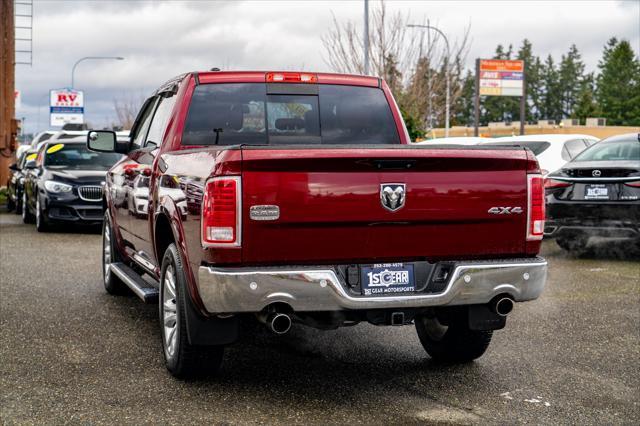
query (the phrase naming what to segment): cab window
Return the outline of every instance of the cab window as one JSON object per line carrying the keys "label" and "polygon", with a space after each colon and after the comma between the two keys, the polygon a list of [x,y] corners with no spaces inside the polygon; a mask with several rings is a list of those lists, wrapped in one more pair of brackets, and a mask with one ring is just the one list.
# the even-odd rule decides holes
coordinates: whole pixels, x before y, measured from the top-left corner
{"label": "cab window", "polygon": [[157,107],[147,135],[145,145],[150,142],[154,143],[158,148],[163,141],[163,137],[176,100],[176,96],[171,96],[169,97],[163,97],[159,98],[159,104]]}
{"label": "cab window", "polygon": [[136,150],[142,148],[144,145],[155,107],[157,103],[157,98],[153,97],[146,101],[141,112],[137,117],[131,137],[131,150]]}

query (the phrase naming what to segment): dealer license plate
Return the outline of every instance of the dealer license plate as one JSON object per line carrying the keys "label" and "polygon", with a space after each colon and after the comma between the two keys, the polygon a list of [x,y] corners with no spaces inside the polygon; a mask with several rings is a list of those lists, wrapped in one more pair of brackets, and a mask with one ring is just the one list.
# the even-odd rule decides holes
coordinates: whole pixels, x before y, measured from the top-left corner
{"label": "dealer license plate", "polygon": [[386,264],[376,264],[361,267],[361,275],[362,291],[363,295],[385,295],[415,291],[415,282],[413,265],[406,265],[402,263],[390,263]]}
{"label": "dealer license plate", "polygon": [[585,199],[592,200],[608,200],[609,198],[608,187],[603,184],[593,184],[591,185],[586,185],[585,192]]}

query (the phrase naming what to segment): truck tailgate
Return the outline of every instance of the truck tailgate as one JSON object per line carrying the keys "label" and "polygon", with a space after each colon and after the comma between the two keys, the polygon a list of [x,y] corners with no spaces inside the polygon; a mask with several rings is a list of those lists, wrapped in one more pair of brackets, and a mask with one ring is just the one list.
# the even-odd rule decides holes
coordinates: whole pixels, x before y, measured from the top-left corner
{"label": "truck tailgate", "polygon": [[[244,264],[292,264],[349,263],[472,258],[485,257],[512,257],[524,254],[527,210],[527,157],[524,150],[511,148],[471,149],[441,148],[351,148],[242,148],[243,231],[242,256]],[[249,213],[251,206],[279,206],[280,214],[277,220],[252,220]],[[385,208],[381,192],[388,185],[392,191],[404,184],[404,205],[398,209],[401,200],[397,200],[394,207],[387,197]],[[495,207],[519,207],[521,212],[497,214],[488,211]]]}

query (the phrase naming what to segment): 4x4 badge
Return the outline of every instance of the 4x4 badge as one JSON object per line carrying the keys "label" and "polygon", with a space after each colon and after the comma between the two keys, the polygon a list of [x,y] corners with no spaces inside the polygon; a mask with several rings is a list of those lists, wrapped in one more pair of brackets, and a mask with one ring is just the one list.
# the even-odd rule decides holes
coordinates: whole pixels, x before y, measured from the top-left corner
{"label": "4x4 badge", "polygon": [[518,206],[516,207],[493,207],[488,210],[488,213],[493,214],[519,214],[523,212],[522,208]]}
{"label": "4x4 badge", "polygon": [[386,209],[393,212],[398,210],[404,206],[405,202],[405,193],[406,185],[398,183],[387,183],[380,185],[380,197],[382,206]]}

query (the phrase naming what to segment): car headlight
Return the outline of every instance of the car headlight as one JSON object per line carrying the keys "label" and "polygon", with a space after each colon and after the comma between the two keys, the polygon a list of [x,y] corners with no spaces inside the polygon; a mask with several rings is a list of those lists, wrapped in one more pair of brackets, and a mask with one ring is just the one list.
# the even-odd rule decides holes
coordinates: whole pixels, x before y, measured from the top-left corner
{"label": "car headlight", "polygon": [[66,193],[71,192],[73,187],[70,185],[63,183],[49,180],[44,182],[44,186],[47,191],[54,193]]}

